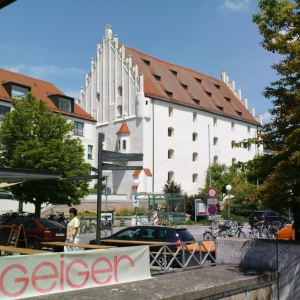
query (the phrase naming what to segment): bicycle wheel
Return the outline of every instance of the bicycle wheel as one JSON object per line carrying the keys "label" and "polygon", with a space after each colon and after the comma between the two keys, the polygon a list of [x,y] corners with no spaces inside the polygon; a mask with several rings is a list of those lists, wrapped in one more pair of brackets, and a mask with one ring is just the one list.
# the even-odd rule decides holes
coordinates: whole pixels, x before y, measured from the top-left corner
{"label": "bicycle wheel", "polygon": [[213,240],[214,239],[211,233],[209,232],[205,232],[203,235],[203,240]]}
{"label": "bicycle wheel", "polygon": [[239,231],[238,236],[240,238],[246,238],[246,235],[243,231]]}
{"label": "bicycle wheel", "polygon": [[96,229],[95,224],[90,224],[88,230],[89,228],[89,233],[95,233]]}

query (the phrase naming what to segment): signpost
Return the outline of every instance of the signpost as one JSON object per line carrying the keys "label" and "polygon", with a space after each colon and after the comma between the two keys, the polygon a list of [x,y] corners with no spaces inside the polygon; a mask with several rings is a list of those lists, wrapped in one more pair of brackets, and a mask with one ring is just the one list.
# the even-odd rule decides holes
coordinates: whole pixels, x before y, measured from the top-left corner
{"label": "signpost", "polygon": [[142,170],[143,168],[143,166],[126,166],[110,164],[103,163],[102,169],[105,170]]}
{"label": "signpost", "polygon": [[105,161],[111,161],[113,162],[118,161],[116,162],[123,161],[143,161],[143,153],[122,153],[109,151],[103,150],[102,155],[102,160]]}
{"label": "signpost", "polygon": [[[216,197],[218,193],[217,194],[217,189],[213,187],[210,187],[207,191],[207,197],[208,195],[207,204],[207,214],[210,216],[215,216],[217,212],[217,208],[215,204],[217,204],[217,199]],[[214,234],[214,222],[212,219],[212,234]]]}

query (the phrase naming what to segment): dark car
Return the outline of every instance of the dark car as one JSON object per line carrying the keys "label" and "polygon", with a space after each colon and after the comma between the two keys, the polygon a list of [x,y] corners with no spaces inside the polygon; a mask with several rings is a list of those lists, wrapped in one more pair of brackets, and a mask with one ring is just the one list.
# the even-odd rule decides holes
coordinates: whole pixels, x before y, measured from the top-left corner
{"label": "dark car", "polygon": [[[20,218],[22,219],[17,219],[8,224],[9,225],[16,224],[17,227],[23,224],[25,233],[26,241],[27,239],[28,248],[35,249],[40,249],[41,247],[40,242],[52,241],[50,242],[56,241],[65,242],[66,238],[66,227],[55,221],[50,220],[46,219],[38,219],[32,218],[28,219]],[[10,230],[4,226],[3,226],[1,234],[1,244],[6,246],[9,236]]]}
{"label": "dark car", "polygon": [[249,224],[253,229],[253,224],[258,222],[260,221],[264,221],[268,222],[273,221],[280,221],[284,222],[287,221],[280,213],[273,211],[269,210],[265,210],[263,211],[254,211],[249,217]]}
{"label": "dark car", "polygon": [[[108,245],[112,245],[120,247],[138,245],[136,241],[147,243],[148,242],[162,242],[175,243],[170,248],[175,249],[179,247],[181,242],[194,242],[195,240],[191,233],[185,228],[181,228],[165,226],[153,225],[144,225],[142,226],[134,226],[123,229],[112,235],[106,238],[101,238],[101,244]],[[89,242],[89,244],[96,244],[96,239],[94,239]],[[123,243],[124,240],[127,243]]]}

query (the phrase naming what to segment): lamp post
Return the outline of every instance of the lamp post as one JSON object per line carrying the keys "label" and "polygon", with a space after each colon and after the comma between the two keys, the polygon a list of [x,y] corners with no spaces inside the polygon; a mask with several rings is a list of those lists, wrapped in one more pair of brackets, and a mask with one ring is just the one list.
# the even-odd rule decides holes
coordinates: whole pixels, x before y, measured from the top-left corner
{"label": "lamp post", "polygon": [[230,218],[230,208],[229,204],[230,198],[230,194],[229,193],[232,188],[231,185],[226,185],[227,194],[228,202],[228,221]]}
{"label": "lamp post", "polygon": [[137,206],[138,208],[137,202],[137,198],[136,200],[137,196],[137,189],[140,183],[141,182],[137,179],[134,179],[133,181],[133,185],[136,186],[136,190],[135,201],[136,202],[135,207],[135,225],[137,225]]}
{"label": "lamp post", "polygon": [[[102,173],[103,176],[105,176],[105,196],[106,200],[105,205],[105,218],[106,222],[105,237],[107,237],[107,198],[108,194],[107,183],[107,178],[111,175],[112,171],[110,170],[103,170]],[[112,227],[112,224],[111,225]]]}

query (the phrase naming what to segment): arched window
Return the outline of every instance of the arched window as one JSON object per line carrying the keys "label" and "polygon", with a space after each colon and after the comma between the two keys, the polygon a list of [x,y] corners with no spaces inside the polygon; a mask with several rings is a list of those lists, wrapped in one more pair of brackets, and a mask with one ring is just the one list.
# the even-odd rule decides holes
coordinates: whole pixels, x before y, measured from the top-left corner
{"label": "arched window", "polygon": [[194,152],[192,155],[192,161],[194,162],[198,161],[198,153]]}
{"label": "arched window", "polygon": [[197,141],[198,135],[198,134],[194,132],[192,135],[192,139],[193,141]]}
{"label": "arched window", "polygon": [[168,159],[174,159],[174,150],[173,149],[169,149],[168,152]]}
{"label": "arched window", "polygon": [[120,116],[122,116],[122,112],[123,114],[122,109],[122,105],[118,105],[120,106],[117,106],[118,114]]}
{"label": "arched window", "polygon": [[193,183],[197,183],[198,181],[198,174],[194,173],[192,176],[192,181]]}
{"label": "arched window", "polygon": [[169,137],[173,137],[174,135],[174,129],[170,127],[168,129],[168,135]]}
{"label": "arched window", "polygon": [[231,142],[231,148],[234,148],[236,143],[235,142],[233,139]]}
{"label": "arched window", "polygon": [[168,108],[168,113],[169,117],[173,117],[173,108],[171,107]]}
{"label": "arched window", "polygon": [[218,143],[218,139],[219,138],[215,137],[213,139],[213,145],[217,145]]}
{"label": "arched window", "polygon": [[217,124],[217,118],[215,116],[213,119],[213,124],[216,128]]}
{"label": "arched window", "polygon": [[197,122],[197,113],[195,112],[193,112],[193,122]]}
{"label": "arched window", "polygon": [[168,181],[173,181],[174,179],[174,172],[173,171],[169,171],[168,174]]}
{"label": "arched window", "polygon": [[218,156],[214,156],[214,162],[217,163],[218,163]]}
{"label": "arched window", "polygon": [[118,89],[118,96],[122,96],[122,86],[119,86]]}
{"label": "arched window", "polygon": [[236,158],[232,158],[232,164],[233,166],[236,162]]}

